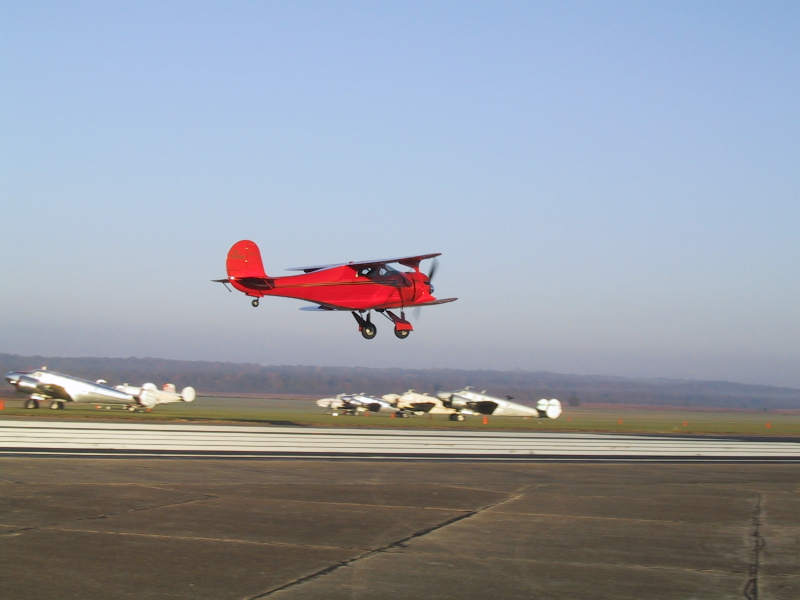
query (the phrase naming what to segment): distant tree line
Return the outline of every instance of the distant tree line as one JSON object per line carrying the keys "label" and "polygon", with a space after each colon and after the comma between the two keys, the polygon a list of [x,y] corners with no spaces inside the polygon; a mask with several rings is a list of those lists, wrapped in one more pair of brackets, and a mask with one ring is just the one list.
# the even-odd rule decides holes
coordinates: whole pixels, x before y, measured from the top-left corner
{"label": "distant tree line", "polygon": [[800,390],[795,389],[724,382],[572,375],[547,372],[438,369],[389,369],[304,366],[266,366],[249,363],[233,363],[142,358],[50,357],[0,354],[0,369],[4,372],[17,369],[29,370],[43,366],[90,380],[103,379],[114,385],[123,382],[138,384],[151,381],[159,385],[169,381],[180,387],[191,384],[202,394],[220,393],[329,395],[346,392],[373,394],[400,393],[409,389],[425,392],[455,390],[468,385],[500,397],[508,395],[522,403],[531,403],[541,398],[559,398],[570,406],[591,403],[601,403],[754,409],[800,409]]}

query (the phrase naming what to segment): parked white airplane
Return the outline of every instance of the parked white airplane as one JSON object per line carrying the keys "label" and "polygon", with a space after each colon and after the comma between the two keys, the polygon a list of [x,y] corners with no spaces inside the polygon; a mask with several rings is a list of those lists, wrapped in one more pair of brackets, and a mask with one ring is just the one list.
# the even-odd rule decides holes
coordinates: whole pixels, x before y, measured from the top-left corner
{"label": "parked white airplane", "polygon": [[556,399],[541,399],[537,402],[536,407],[532,407],[513,402],[508,398],[504,399],[491,396],[483,392],[476,392],[468,387],[455,392],[439,392],[434,396],[410,390],[401,395],[393,394],[384,395],[383,399],[392,404],[398,409],[397,415],[405,417],[415,414],[450,414],[450,420],[463,421],[466,415],[478,414],[504,416],[545,418],[556,419],[561,415],[561,403]]}
{"label": "parked white airplane", "polygon": [[66,402],[112,404],[125,404],[130,411],[145,408],[151,408],[160,403],[181,401],[192,402],[196,395],[194,388],[185,387],[180,394],[174,393],[174,385],[170,390],[158,391],[154,384],[145,384],[139,388],[130,386],[119,386],[115,388],[108,386],[104,380],[94,382],[48,370],[44,366],[42,369],[24,372],[12,371],[6,374],[5,379],[20,392],[29,396],[25,403],[25,408],[36,409],[41,401],[50,401],[50,409],[63,409]]}
{"label": "parked white airplane", "polygon": [[445,406],[443,402],[437,397],[415,391],[411,389],[402,394],[387,394],[382,396],[383,400],[392,405],[396,410],[396,415],[402,417],[408,417],[412,415],[431,414],[453,414],[453,410]]}
{"label": "parked white airplane", "polygon": [[331,415],[336,416],[340,414],[362,414],[366,412],[393,412],[397,409],[383,399],[367,396],[363,394],[339,394],[333,398],[324,398],[316,401],[317,405],[322,408],[328,409]]}
{"label": "parked white airplane", "polygon": [[445,406],[464,414],[478,414],[502,416],[529,417],[557,419],[562,413],[561,402],[556,399],[542,399],[538,400],[535,408],[510,401],[510,396],[504,399],[488,395],[485,391],[477,392],[468,387],[455,392],[438,392],[437,396]]}
{"label": "parked white airplane", "polygon": [[[159,404],[179,402],[192,402],[196,397],[196,392],[194,388],[190,386],[185,387],[177,394],[175,385],[170,383],[164,384],[160,390],[152,383],[145,383],[141,387],[131,386],[126,383],[121,385],[115,386],[115,389],[131,395],[138,398],[140,406],[146,408],[151,408]],[[128,409],[133,411],[140,407],[138,406],[129,406]]]}

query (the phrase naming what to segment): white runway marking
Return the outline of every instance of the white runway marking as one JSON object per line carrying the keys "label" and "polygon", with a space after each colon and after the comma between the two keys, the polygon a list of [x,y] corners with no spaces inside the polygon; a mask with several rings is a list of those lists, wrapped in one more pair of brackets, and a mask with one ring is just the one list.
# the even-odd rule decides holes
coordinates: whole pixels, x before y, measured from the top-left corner
{"label": "white runway marking", "polygon": [[370,429],[337,429],[286,427],[256,427],[127,423],[97,423],[30,421],[0,421],[0,454],[93,455],[153,455],[270,457],[324,456],[339,457],[473,459],[634,459],[739,460],[743,459],[800,461],[800,443],[791,441],[751,441],[736,439],[566,433],[390,430]]}

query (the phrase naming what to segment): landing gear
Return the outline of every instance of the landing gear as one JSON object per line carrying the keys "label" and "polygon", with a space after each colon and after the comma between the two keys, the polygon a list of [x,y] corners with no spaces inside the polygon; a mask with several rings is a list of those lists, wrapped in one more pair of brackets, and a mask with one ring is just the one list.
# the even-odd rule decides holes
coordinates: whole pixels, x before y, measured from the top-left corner
{"label": "landing gear", "polygon": [[53,410],[63,410],[64,408],[64,403],[60,401],[55,400],[50,403],[49,408]]}
{"label": "landing gear", "polygon": [[259,306],[260,302],[258,298],[255,298],[251,300],[251,305],[255,308],[257,308]]}
{"label": "landing gear", "polygon": [[463,414],[459,413],[454,413],[449,416],[449,420],[453,421],[457,421],[460,422],[465,420],[465,416]]}
{"label": "landing gear", "polygon": [[28,409],[38,409],[39,407],[39,401],[31,398],[31,399],[26,400],[25,404],[25,408]]}
{"label": "landing gear", "polygon": [[366,319],[357,312],[352,310],[351,313],[359,325],[359,330],[361,334],[365,339],[370,340],[374,338],[377,333],[377,329],[371,321],[369,312],[368,311]]}
{"label": "landing gear", "polygon": [[[401,311],[400,316],[387,309],[375,309],[394,323],[394,334],[399,339],[406,339],[414,328],[405,318],[404,311]],[[358,311],[350,311],[357,322],[359,327],[359,331],[364,338],[370,340],[376,336],[377,330],[375,326],[371,321],[369,310],[365,319]]]}
{"label": "landing gear", "polygon": [[381,311],[384,315],[394,323],[394,334],[399,339],[406,339],[414,328],[405,318],[404,311],[398,316],[390,310]]}

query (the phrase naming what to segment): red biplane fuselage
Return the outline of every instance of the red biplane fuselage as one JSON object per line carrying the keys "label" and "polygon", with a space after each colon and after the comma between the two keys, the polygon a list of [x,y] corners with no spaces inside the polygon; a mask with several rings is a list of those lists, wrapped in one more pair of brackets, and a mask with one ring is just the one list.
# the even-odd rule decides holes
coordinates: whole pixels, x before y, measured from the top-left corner
{"label": "red biplane fuselage", "polygon": [[[382,313],[394,323],[396,337],[403,339],[414,329],[405,317],[404,309],[408,307],[431,305],[454,301],[456,298],[437,300],[432,294],[431,278],[433,273],[423,274],[418,267],[422,260],[437,257],[438,253],[390,259],[352,262],[341,264],[298,268],[303,274],[278,277],[266,276],[258,246],[250,240],[240,240],[229,249],[226,263],[228,278],[215,281],[232,285],[236,289],[253,298],[252,306],[259,306],[259,297],[268,296],[290,297],[315,303],[322,310],[348,310],[352,312],[364,337],[368,339],[375,337],[376,330],[371,321],[369,311],[374,310]],[[394,263],[411,268],[411,271],[400,271],[389,264]],[[399,316],[389,309],[402,309]]]}

